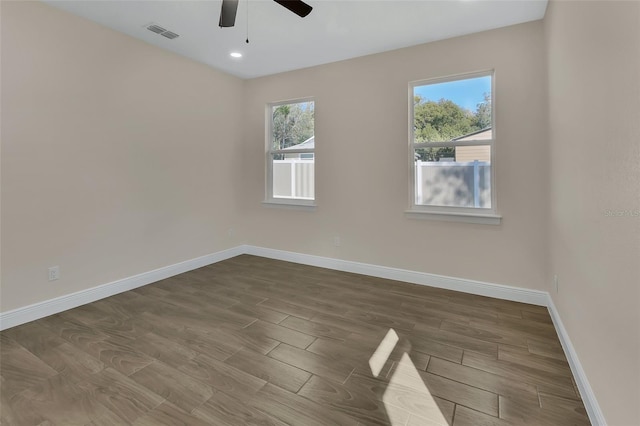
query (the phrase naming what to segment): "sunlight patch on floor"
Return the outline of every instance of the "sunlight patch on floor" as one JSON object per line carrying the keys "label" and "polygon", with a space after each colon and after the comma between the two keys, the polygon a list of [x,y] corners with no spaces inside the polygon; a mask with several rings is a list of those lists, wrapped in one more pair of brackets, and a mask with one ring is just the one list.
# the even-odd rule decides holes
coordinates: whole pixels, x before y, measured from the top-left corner
{"label": "sunlight patch on floor", "polygon": [[449,424],[407,352],[403,352],[399,360],[394,362],[390,374],[387,380],[383,377],[379,377],[384,366],[390,358],[399,341],[399,337],[393,329],[389,330],[369,360],[369,364],[372,374],[377,378],[387,381],[382,400],[391,425],[397,426],[409,424],[414,425],[441,425],[445,426]]}
{"label": "sunlight patch on floor", "polygon": [[392,329],[389,330],[369,360],[369,365],[373,375],[376,379],[380,374],[380,372],[390,356],[399,340],[397,333]]}
{"label": "sunlight patch on floor", "polygon": [[403,353],[400,361],[396,363],[383,397],[383,402],[388,412],[392,411],[397,406],[407,411],[414,416],[419,417],[422,422],[416,422],[416,424],[434,425],[448,425],[448,423],[412,361],[410,357],[407,353]]}

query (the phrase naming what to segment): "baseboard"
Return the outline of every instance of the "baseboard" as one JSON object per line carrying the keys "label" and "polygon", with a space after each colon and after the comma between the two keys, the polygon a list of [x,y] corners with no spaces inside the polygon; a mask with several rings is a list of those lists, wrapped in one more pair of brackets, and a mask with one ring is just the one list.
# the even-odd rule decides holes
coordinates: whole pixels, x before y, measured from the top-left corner
{"label": "baseboard", "polygon": [[471,280],[438,275],[356,262],[254,246],[246,245],[243,253],[279,260],[336,270],[401,281],[502,299],[548,307],[549,311],[578,387],[590,420],[594,426],[606,426],[606,422],[588,380],[549,293],[545,292]]}
{"label": "baseboard", "polygon": [[6,312],[0,314],[0,331],[9,328],[123,292],[137,288],[169,277],[244,254],[252,255],[330,269],[458,291],[484,296],[548,307],[550,314],[574,376],[589,417],[593,425],[605,426],[606,422],[590,385],[566,330],[550,295],[546,292],[433,274],[305,254],[248,245],[241,245],[236,247],[154,270],[74,293]]}
{"label": "baseboard", "polygon": [[245,246],[239,246],[233,248],[185,261],[91,288],[45,301],[9,311],[0,313],[0,330],[6,329],[51,315],[127,291],[198,268],[243,254]]}
{"label": "baseboard", "polygon": [[606,426],[606,421],[587,378],[586,374],[581,364],[558,312],[550,295],[548,295],[547,306],[549,311],[563,349],[568,361],[590,421],[595,426]]}
{"label": "baseboard", "polygon": [[539,291],[458,278],[344,260],[247,245],[241,245],[236,247],[164,267],[81,291],[5,312],[0,312],[0,330],[6,329],[51,315],[126,291],[130,290],[182,273],[205,266],[243,254],[248,254],[324,268],[429,286],[536,305],[547,306],[548,293]]}
{"label": "baseboard", "polygon": [[444,276],[414,271],[343,260],[260,247],[245,245],[243,251],[247,254],[341,271],[406,282],[490,297],[542,306],[547,306],[548,293],[541,291],[508,286],[466,279]]}

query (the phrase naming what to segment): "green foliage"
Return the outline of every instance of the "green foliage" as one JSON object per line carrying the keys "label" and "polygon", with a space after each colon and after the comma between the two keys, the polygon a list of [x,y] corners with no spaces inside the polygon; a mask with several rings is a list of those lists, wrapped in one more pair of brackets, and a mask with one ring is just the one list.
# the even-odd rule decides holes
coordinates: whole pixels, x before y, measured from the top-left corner
{"label": "green foliage", "polygon": [[477,108],[474,117],[474,122],[475,126],[479,129],[484,129],[491,126],[492,120],[492,107],[491,98],[490,94],[486,93],[484,95],[484,102],[477,104]]}
{"label": "green foliage", "polygon": [[424,148],[416,149],[415,154],[415,160],[426,161],[439,161],[442,157],[449,158],[455,158],[455,147],[434,147],[432,148]]}
{"label": "green foliage", "polygon": [[420,101],[414,108],[415,142],[431,142],[448,141],[454,138],[458,137],[476,130],[473,125],[474,118],[473,113],[460,107],[450,100],[441,99],[439,102],[429,101]]}
{"label": "green foliage", "polygon": [[[450,100],[441,99],[437,102],[423,99],[418,95],[414,95],[414,133],[415,143],[439,142],[450,141],[465,135],[491,126],[491,96],[485,93],[483,102],[478,104],[475,113],[461,107]],[[416,158],[425,161],[437,161],[442,157],[454,157],[454,147],[435,147],[416,150]]]}
{"label": "green foliage", "polygon": [[304,103],[287,104],[274,107],[272,111],[273,135],[272,145],[274,149],[282,149],[302,143],[314,135],[314,102],[306,102]]}

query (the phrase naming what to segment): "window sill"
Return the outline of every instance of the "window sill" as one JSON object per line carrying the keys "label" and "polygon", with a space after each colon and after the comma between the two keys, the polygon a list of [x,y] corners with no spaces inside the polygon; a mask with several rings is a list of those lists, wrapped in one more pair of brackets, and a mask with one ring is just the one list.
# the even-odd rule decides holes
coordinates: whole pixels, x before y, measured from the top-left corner
{"label": "window sill", "polygon": [[405,210],[405,216],[410,219],[419,219],[434,220],[456,222],[460,222],[491,225],[501,225],[502,216],[494,214],[454,213],[456,212],[438,212],[418,210]]}
{"label": "window sill", "polygon": [[276,199],[272,200],[268,200],[261,202],[265,207],[272,208],[280,208],[298,210],[314,211],[317,206],[314,201],[306,200],[280,199]]}

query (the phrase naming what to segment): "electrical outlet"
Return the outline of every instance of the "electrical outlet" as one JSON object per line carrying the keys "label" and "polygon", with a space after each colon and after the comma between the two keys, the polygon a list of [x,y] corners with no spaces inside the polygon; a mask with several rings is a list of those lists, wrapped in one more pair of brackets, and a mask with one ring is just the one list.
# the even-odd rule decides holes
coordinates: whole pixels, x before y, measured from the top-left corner
{"label": "electrical outlet", "polygon": [[559,284],[558,275],[554,275],[553,278],[553,280],[555,291],[557,294],[559,290]]}
{"label": "electrical outlet", "polygon": [[333,243],[335,244],[333,245],[337,247],[341,246],[341,238],[338,236],[334,236]]}
{"label": "electrical outlet", "polygon": [[54,281],[59,279],[60,277],[60,270],[59,266],[54,266],[49,268],[48,269],[48,280],[50,281]]}
{"label": "electrical outlet", "polygon": [[235,234],[235,230],[233,228],[229,228],[227,232],[228,237],[233,237]]}

